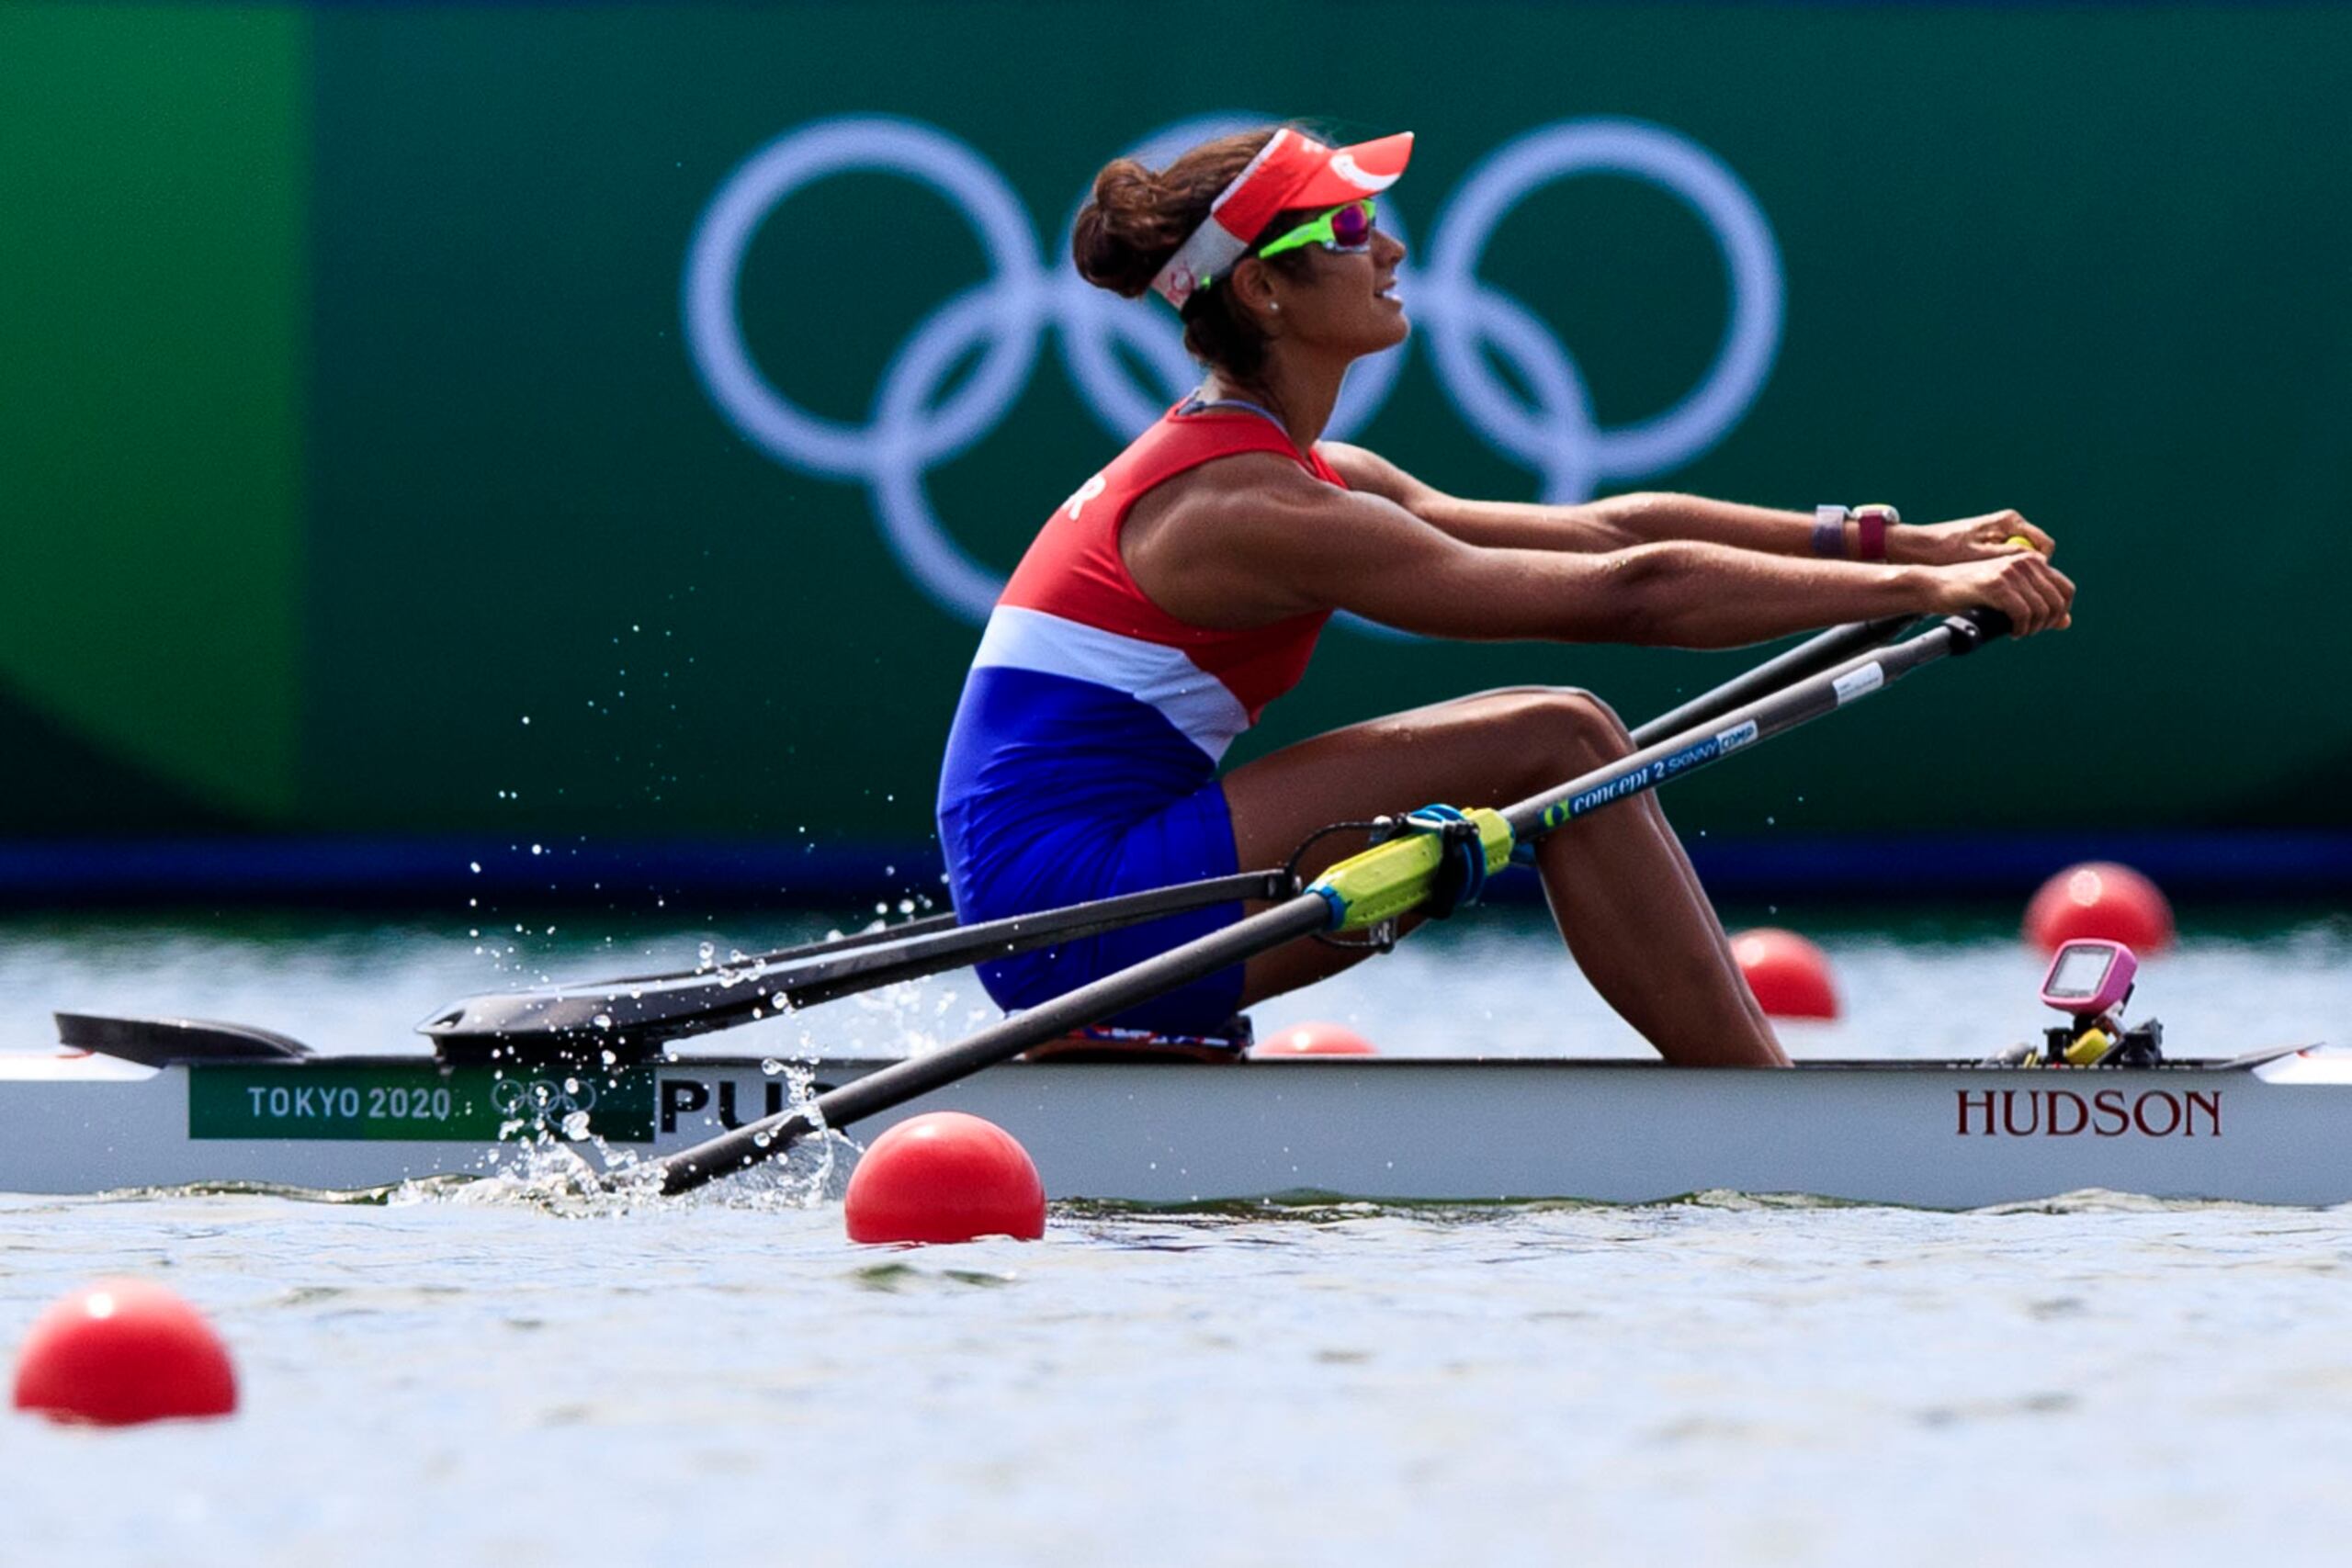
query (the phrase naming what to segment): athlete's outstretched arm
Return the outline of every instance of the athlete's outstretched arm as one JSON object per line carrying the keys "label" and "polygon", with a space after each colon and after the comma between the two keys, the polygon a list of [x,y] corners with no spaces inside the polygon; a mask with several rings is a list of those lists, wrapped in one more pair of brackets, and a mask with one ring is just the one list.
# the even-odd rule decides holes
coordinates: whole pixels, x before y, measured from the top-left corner
{"label": "athlete's outstretched arm", "polygon": [[1466,640],[1540,639],[1704,648],[1734,647],[1840,622],[1989,604],[2007,613],[2021,634],[2065,626],[2074,585],[2030,550],[1948,567],[1876,565],[1770,555],[1701,541],[1673,540],[1601,552],[1470,546],[1378,494],[1334,489],[1279,457],[1250,454],[1206,466],[1178,504],[1130,514],[1122,550],[1139,586],[1169,613],[1196,625],[1240,628],[1316,610],[1346,609],[1407,630]]}
{"label": "athlete's outstretched arm", "polygon": [[[1474,500],[1447,495],[1368,449],[1327,441],[1318,449],[1353,490],[1385,497],[1465,545],[1577,552],[1608,551],[1673,540],[1692,540],[1768,554],[1811,557],[1814,518],[1810,513],[1751,506],[1672,492],[1635,492],[1566,506]],[[2012,510],[1975,517],[1890,530],[1886,539],[1891,564],[1942,565],[2013,551],[2009,539],[2022,536],[2046,556],[2055,548],[2052,537]],[[1845,543],[1849,558],[1859,554],[1856,525],[1849,523]]]}

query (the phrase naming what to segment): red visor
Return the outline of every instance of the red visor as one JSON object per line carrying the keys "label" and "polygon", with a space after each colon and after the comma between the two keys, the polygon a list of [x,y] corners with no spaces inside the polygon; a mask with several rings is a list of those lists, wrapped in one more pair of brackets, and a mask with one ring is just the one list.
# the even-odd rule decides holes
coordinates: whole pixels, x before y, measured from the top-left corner
{"label": "red visor", "polygon": [[1215,200],[1208,219],[1190,236],[1155,278],[1151,288],[1180,309],[1197,289],[1227,272],[1280,212],[1293,209],[1333,207],[1384,191],[1405,171],[1412,152],[1413,133],[1398,133],[1336,150],[1286,127],[1279,131]]}

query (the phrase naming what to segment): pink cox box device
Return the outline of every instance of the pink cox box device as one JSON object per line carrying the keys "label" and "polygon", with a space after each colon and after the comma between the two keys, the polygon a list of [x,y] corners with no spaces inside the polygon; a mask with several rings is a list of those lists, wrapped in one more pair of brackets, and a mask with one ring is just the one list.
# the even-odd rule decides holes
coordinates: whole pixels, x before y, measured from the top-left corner
{"label": "pink cox box device", "polygon": [[2041,991],[2041,1001],[2056,1010],[2079,1018],[2096,1017],[2118,1010],[2132,993],[2137,968],[2137,958],[2129,947],[2112,941],[2086,939],[2063,943],[2053,957]]}

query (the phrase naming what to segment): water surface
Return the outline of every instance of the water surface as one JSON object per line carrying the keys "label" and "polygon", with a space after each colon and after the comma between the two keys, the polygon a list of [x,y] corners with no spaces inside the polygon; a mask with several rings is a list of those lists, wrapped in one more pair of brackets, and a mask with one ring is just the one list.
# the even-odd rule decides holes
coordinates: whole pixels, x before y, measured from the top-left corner
{"label": "water surface", "polygon": [[[2320,1561],[2352,1526],[2341,1456],[2352,1450],[2352,1214],[2095,1198],[1957,1215],[1709,1195],[1678,1204],[1137,1212],[1060,1204],[1045,1242],[899,1251],[848,1247],[837,1206],[795,1207],[772,1190],[568,1218],[475,1183],[338,1203],[253,1194],[0,1200],[0,1317],[12,1337],[50,1298],[109,1271],[160,1277],[213,1313],[242,1368],[246,1405],[232,1422],[97,1434],[5,1420],[13,1539],[43,1557],[253,1563],[807,1561],[984,1563],[2199,1562],[2227,1554]],[[692,953],[709,926],[560,929],[508,956],[444,926],[288,920],[11,923],[0,931],[0,1043],[43,1044],[49,1005],[214,1014],[272,1025],[331,1049],[386,1049],[450,996],[541,970],[581,975]],[[1616,1053],[1638,1048],[1566,967],[1531,916],[1502,913],[1419,941],[1316,994],[1261,1010],[1262,1028],[1312,1016],[1351,1020],[1392,1052]],[[2036,964],[1994,919],[1956,914],[1810,921],[1837,958],[1849,1018],[1790,1032],[1804,1055],[1963,1054],[2037,1028]],[[2342,923],[2284,914],[2205,931],[2147,970],[2146,998],[2175,1033],[2215,1051],[2347,1032],[2352,939]],[[763,1027],[881,1050],[945,1036],[985,1012],[967,975]],[[741,921],[746,947],[797,933]]]}

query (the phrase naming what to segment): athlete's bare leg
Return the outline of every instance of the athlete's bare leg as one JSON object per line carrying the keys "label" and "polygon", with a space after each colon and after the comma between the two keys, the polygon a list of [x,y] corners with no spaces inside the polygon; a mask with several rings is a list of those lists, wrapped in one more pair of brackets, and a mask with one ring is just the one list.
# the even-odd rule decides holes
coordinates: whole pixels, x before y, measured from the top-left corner
{"label": "athlete's bare leg", "polygon": [[[1395,715],[1317,737],[1238,768],[1224,780],[1241,867],[1281,865],[1310,831],[1334,821],[1406,811],[1431,802],[1500,807],[1624,755],[1632,742],[1613,712],[1587,693],[1554,688],[1510,688]],[[1723,929],[1654,795],[1643,794],[1548,834],[1538,845],[1537,862],[1552,912],[1577,964],[1606,1000],[1670,1061],[1687,1065],[1786,1065],[1787,1059],[1739,974]],[[1243,1004],[1288,991],[1348,967],[1364,954],[1300,941],[1249,961]],[[1337,835],[1310,852],[1300,869],[1310,875],[1363,843]]]}

